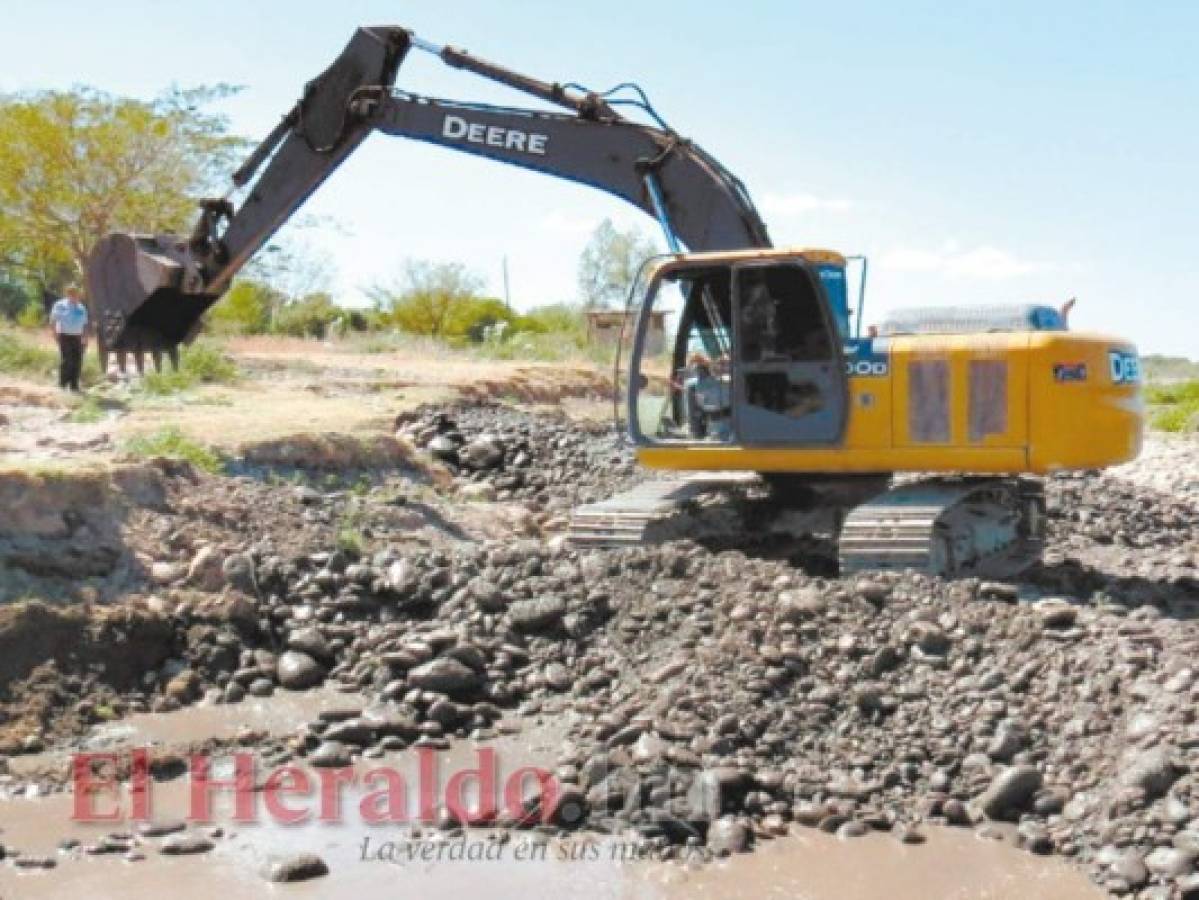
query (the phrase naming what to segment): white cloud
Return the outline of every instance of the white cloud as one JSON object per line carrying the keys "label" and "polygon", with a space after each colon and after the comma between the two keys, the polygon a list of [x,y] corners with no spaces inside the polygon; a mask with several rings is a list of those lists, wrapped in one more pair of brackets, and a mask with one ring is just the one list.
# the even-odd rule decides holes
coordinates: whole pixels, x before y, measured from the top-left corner
{"label": "white cloud", "polygon": [[1023,259],[997,247],[986,245],[964,250],[954,242],[947,242],[938,250],[927,250],[900,247],[882,254],[878,261],[879,266],[897,271],[935,273],[957,278],[996,280],[1010,279],[1060,268],[1056,263]]}
{"label": "white cloud", "polygon": [[542,217],[538,223],[540,228],[560,234],[588,234],[597,227],[600,221],[589,216],[584,216],[558,211],[554,211]]}
{"label": "white cloud", "polygon": [[768,193],[763,196],[761,207],[768,214],[778,216],[797,216],[815,212],[844,212],[851,208],[850,202],[844,199],[824,197],[802,192]]}
{"label": "white cloud", "polygon": [[589,215],[566,211],[556,210],[541,217],[537,222],[538,228],[558,234],[570,236],[588,236],[600,225],[604,218],[610,219],[615,227],[621,230],[636,228],[643,230],[652,230],[655,226],[654,220],[638,213],[622,211],[616,214],[600,215]]}

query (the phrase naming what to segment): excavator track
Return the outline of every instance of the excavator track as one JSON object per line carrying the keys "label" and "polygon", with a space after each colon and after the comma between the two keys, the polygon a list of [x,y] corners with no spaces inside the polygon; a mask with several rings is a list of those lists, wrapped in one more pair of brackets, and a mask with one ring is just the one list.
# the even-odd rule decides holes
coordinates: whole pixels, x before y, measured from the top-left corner
{"label": "excavator track", "polygon": [[638,546],[645,542],[647,529],[652,524],[671,516],[702,495],[728,487],[757,482],[757,476],[752,473],[705,473],[678,478],[654,479],[643,482],[630,490],[601,501],[579,507],[572,514],[567,535],[571,545],[595,548],[614,548]]}
{"label": "excavator track", "polygon": [[944,576],[1009,577],[1027,568],[1039,558],[1044,532],[1044,497],[1041,483],[1024,479],[966,478],[926,480],[904,485],[884,493],[853,509],[844,521],[838,542],[841,574],[875,570],[911,569]]}

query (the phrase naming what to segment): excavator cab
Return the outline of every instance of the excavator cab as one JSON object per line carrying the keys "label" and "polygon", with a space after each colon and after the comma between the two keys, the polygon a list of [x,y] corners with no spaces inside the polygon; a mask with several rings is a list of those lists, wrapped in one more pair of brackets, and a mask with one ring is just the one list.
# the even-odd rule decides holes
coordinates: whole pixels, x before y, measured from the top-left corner
{"label": "excavator cab", "polygon": [[662,264],[651,277],[636,329],[630,363],[629,396],[629,431],[638,446],[673,445],[788,447],[836,446],[842,442],[848,414],[848,385],[841,341],[847,327],[847,309],[832,302],[820,269],[830,263],[793,252],[757,251],[682,255]]}

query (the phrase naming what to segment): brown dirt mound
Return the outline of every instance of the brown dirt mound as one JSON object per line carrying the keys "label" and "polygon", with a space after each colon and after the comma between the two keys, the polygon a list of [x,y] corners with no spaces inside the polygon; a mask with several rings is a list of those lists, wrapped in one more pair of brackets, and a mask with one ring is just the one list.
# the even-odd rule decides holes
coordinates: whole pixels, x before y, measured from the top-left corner
{"label": "brown dirt mound", "polygon": [[117,577],[130,561],[122,526],[133,508],[162,509],[166,493],[163,471],[154,465],[140,464],[107,468],[98,467],[65,469],[0,471],[0,600],[34,596],[57,596],[81,586],[81,579]]}
{"label": "brown dirt mound", "polygon": [[0,752],[14,752],[32,738],[41,738],[48,727],[61,731],[76,730],[79,724],[70,720],[77,697],[106,689],[118,692],[134,689],[146,671],[158,668],[170,655],[175,634],[168,618],[127,606],[102,610],[73,607],[56,608],[35,600],[0,608]]}
{"label": "brown dirt mound", "polygon": [[614,389],[611,376],[600,372],[583,368],[568,369],[526,368],[504,378],[481,379],[460,389],[461,397],[478,401],[506,399],[527,403],[555,404],[565,399],[609,399]]}
{"label": "brown dirt mound", "polygon": [[324,471],[342,471],[360,469],[416,468],[420,466],[414,448],[406,442],[387,435],[379,435],[360,437],[342,434],[301,434],[281,439],[244,444],[239,449],[239,455],[250,464],[274,467],[291,467]]}

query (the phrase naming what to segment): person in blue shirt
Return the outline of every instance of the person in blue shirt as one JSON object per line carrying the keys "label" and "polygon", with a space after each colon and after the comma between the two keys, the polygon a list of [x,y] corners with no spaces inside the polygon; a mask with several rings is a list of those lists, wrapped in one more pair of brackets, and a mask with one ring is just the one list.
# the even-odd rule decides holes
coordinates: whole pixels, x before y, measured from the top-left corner
{"label": "person in blue shirt", "polygon": [[89,321],[88,311],[82,300],[82,293],[77,285],[70,285],[66,291],[66,296],[56,302],[51,309],[49,317],[50,328],[59,346],[60,356],[59,384],[61,388],[78,392],[80,388],[80,377]]}

